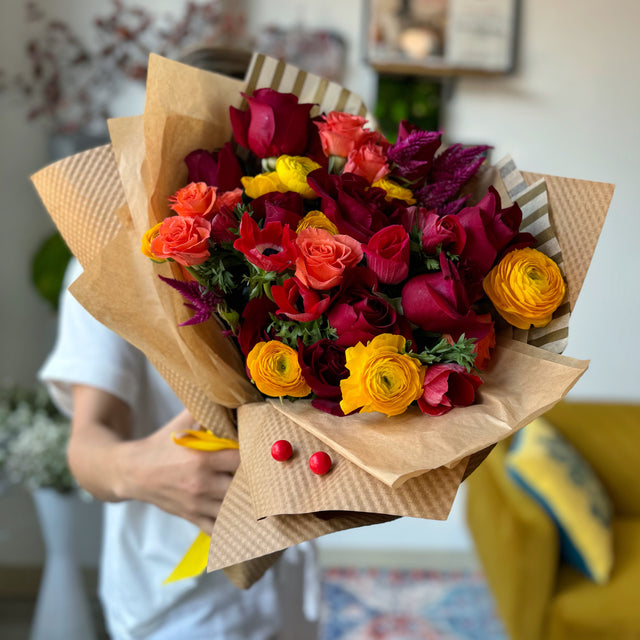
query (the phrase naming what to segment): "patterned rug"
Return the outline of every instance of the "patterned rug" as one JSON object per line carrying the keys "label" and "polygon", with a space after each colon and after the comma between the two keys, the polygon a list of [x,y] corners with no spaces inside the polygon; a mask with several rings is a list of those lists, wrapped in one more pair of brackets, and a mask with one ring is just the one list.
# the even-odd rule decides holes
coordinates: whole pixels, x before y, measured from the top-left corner
{"label": "patterned rug", "polygon": [[505,631],[496,613],[492,597],[483,576],[477,573],[460,571],[443,572],[420,570],[409,571],[395,570],[328,569],[325,573],[322,626],[320,640],[506,640]]}

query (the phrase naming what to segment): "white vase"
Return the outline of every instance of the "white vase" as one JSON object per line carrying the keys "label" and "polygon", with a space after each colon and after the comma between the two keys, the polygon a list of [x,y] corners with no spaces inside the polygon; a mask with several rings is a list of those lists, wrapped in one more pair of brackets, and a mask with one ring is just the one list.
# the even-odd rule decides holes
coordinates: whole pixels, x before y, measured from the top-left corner
{"label": "white vase", "polygon": [[76,535],[80,526],[79,513],[80,502],[75,494],[63,494],[51,489],[40,489],[32,492],[40,524],[46,551],[45,564],[40,586],[31,632],[30,640],[94,640],[97,638],[91,614],[90,605],[86,592],[81,569],[77,559]]}

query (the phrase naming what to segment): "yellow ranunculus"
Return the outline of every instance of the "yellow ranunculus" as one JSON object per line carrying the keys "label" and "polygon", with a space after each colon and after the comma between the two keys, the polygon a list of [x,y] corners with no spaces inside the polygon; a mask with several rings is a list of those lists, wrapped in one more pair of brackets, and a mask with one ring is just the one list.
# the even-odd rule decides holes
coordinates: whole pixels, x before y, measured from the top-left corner
{"label": "yellow ranunculus", "polygon": [[338,235],[338,229],[325,214],[320,211],[314,210],[306,214],[299,224],[296,230],[296,233],[300,233],[303,229],[310,228],[323,229],[334,235]]}
{"label": "yellow ranunculus", "polygon": [[319,164],[309,158],[302,156],[293,156],[283,155],[278,157],[276,164],[276,172],[279,178],[286,186],[288,190],[296,192],[308,199],[315,198],[317,195],[313,189],[307,184],[307,175],[316,169],[320,168]]}
{"label": "yellow ranunculus", "polygon": [[254,199],[271,192],[285,192],[289,190],[287,186],[282,183],[275,171],[251,176],[245,176],[241,178],[241,181],[247,196]]}
{"label": "yellow ranunculus", "polygon": [[274,397],[290,396],[295,397],[305,397],[312,391],[303,378],[296,351],[283,343],[278,341],[258,342],[249,353],[246,362],[252,378],[258,389],[267,396]]}
{"label": "yellow ranunculus", "polygon": [[162,224],[162,221],[153,227],[146,231],[142,238],[141,251],[145,256],[156,262],[165,262],[166,260],[157,256],[152,252],[150,247],[153,239],[158,235],[158,231]]}
{"label": "yellow ranunculus", "polygon": [[553,313],[560,305],[565,297],[566,287],[560,270],[556,263],[540,251],[530,248],[524,248],[509,252],[489,273],[483,281],[483,287],[499,314],[509,323],[518,328],[526,330],[532,325],[536,327],[544,327],[551,321]]}
{"label": "yellow ranunculus", "polygon": [[390,334],[382,334],[375,337],[365,346],[361,343],[346,349],[346,367],[350,373],[349,377],[341,381],[340,385],[342,396],[341,407],[346,415],[359,408],[361,413],[377,411],[389,416],[398,415],[404,412],[410,404],[422,396],[425,369],[417,359],[403,353],[406,341],[404,337]]}
{"label": "yellow ranunculus", "polygon": [[383,178],[373,183],[372,186],[384,189],[387,193],[385,199],[390,201],[392,199],[396,198],[405,201],[407,204],[412,205],[416,203],[416,201],[411,190],[403,187],[389,179]]}

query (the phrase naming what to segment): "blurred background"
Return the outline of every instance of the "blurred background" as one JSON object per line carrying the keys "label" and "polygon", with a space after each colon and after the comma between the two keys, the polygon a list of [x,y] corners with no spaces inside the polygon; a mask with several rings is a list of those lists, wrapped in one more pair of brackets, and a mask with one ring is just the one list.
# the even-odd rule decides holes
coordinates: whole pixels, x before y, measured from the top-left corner
{"label": "blurred background", "polygon": [[[616,189],[595,255],[571,322],[568,356],[592,360],[589,370],[570,393],[571,399],[637,403],[640,393],[635,332],[640,311],[636,239],[640,236],[640,215],[635,187],[640,163],[640,128],[638,124],[640,43],[636,34],[640,18],[640,5],[632,0],[570,0],[560,3],[549,0],[321,0],[280,0],[188,1],[176,0],[3,0],[0,6],[0,186],[2,209],[0,379],[29,387],[54,341],[56,310],[45,297],[55,298],[55,264],[63,250],[49,239],[54,229],[27,177],[53,159],[105,141],[104,118],[140,114],[144,107],[145,66],[149,51],[178,59],[203,46],[216,46],[221,72],[242,72],[243,57],[236,52],[257,49],[336,80],[363,97],[390,138],[399,119],[406,117],[426,128],[443,128],[446,140],[469,144],[491,144],[494,162],[510,152],[521,169],[615,184]],[[322,557],[327,564],[438,569],[476,566],[474,548],[465,523],[463,489],[447,523],[406,520],[320,539]],[[45,550],[30,495],[22,488],[10,487],[0,494],[0,594],[23,568],[34,569],[32,584],[37,586]],[[79,554],[82,566],[94,568],[99,544],[99,507],[87,505]]]}

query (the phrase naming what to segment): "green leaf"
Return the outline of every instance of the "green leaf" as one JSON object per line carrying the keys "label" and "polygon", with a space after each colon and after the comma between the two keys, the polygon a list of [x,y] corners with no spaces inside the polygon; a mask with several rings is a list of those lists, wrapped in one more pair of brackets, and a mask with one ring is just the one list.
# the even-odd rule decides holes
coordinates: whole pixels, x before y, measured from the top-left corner
{"label": "green leaf", "polygon": [[71,256],[71,252],[57,230],[42,243],[32,258],[31,267],[31,280],[38,293],[57,311],[60,293],[65,271]]}

